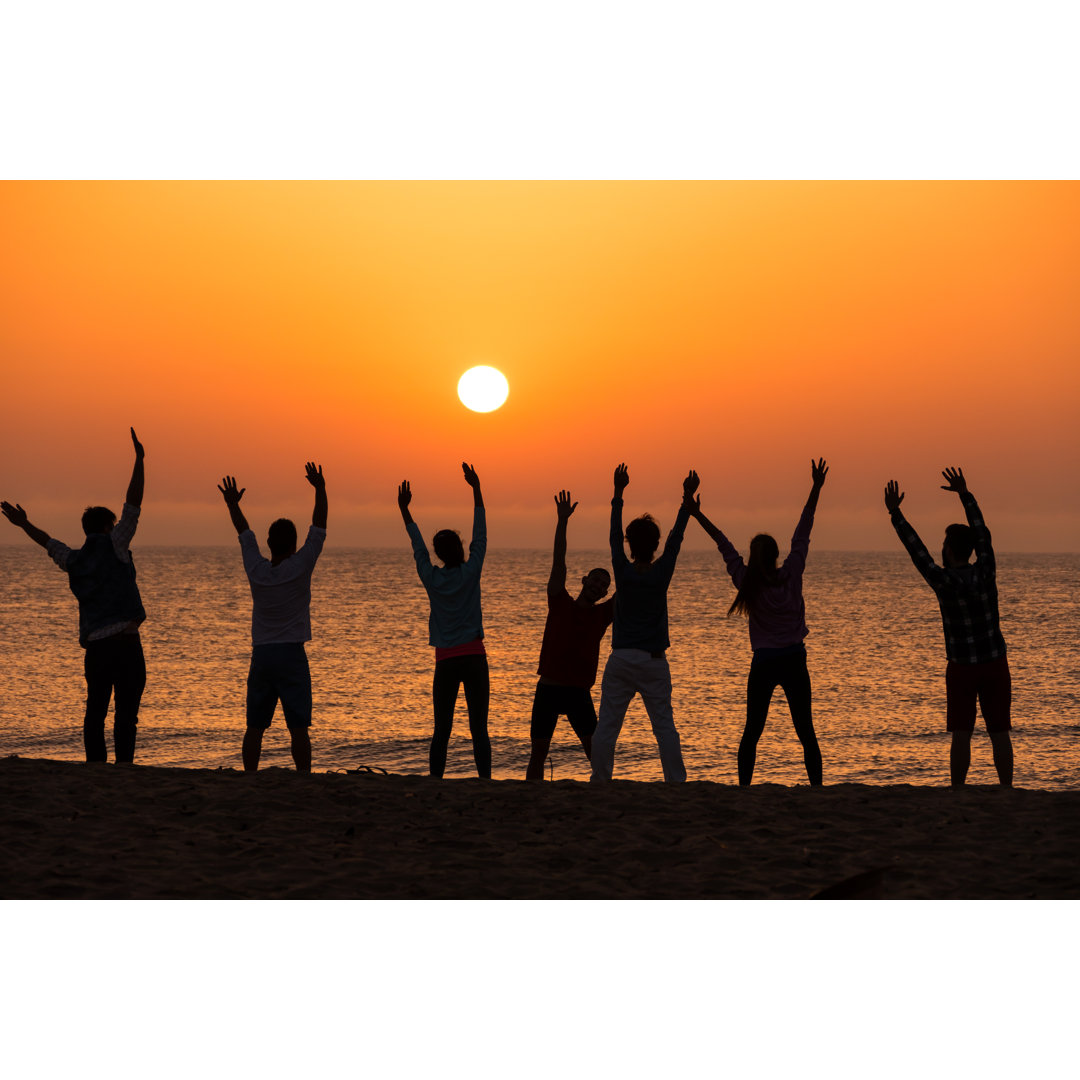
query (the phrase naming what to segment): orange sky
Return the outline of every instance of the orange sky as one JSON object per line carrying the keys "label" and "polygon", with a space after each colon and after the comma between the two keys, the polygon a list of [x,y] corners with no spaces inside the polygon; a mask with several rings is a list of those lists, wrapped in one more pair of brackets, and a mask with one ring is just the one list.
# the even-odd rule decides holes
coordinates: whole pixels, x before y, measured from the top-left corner
{"label": "orange sky", "polygon": [[[632,182],[100,182],[0,183],[0,331],[5,411],[0,497],[23,503],[35,523],[72,543],[86,502],[120,506],[130,467],[129,423],[148,447],[142,543],[229,543],[234,535],[215,484],[228,471],[249,489],[243,504],[259,535],[279,513],[308,521],[312,494],[302,476],[305,459],[322,461],[328,479],[331,537],[343,545],[405,544],[393,495],[403,476],[413,481],[415,515],[426,535],[445,525],[468,528],[470,499],[457,463],[472,460],[483,480],[493,546],[549,546],[554,519],[552,492],[568,486],[583,504],[571,524],[571,545],[603,546],[612,467],[624,459],[632,470],[627,512],[652,511],[669,526],[685,470],[698,468],[706,511],[742,548],[755,530],[790,535],[809,484],[810,455],[825,455],[832,466],[814,534],[822,548],[897,548],[880,496],[885,480],[895,476],[908,493],[904,508],[934,548],[960,506],[937,487],[943,465],[963,465],[1001,550],[1080,550],[1080,184],[1069,182]],[[456,379],[476,362],[499,367],[510,380],[510,400],[494,415],[471,414],[456,400]],[[2,542],[28,542],[5,522]]]}

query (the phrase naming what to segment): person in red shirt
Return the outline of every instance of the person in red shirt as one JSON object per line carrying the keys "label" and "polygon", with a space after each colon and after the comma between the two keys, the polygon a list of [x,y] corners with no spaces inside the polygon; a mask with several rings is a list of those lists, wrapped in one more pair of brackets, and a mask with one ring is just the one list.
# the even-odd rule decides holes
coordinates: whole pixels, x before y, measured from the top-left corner
{"label": "person in red shirt", "polygon": [[595,568],[581,579],[581,588],[576,598],[572,598],[566,588],[567,521],[578,505],[565,489],[555,497],[557,516],[552,567],[547,587],[548,610],[538,667],[538,680],[533,704],[530,731],[532,751],[526,774],[526,780],[541,780],[553,733],[560,715],[565,715],[578,737],[586,756],[591,759],[591,744],[598,717],[590,692],[596,680],[600,643],[613,618],[614,597],[600,603],[610,588],[611,576],[606,568]]}

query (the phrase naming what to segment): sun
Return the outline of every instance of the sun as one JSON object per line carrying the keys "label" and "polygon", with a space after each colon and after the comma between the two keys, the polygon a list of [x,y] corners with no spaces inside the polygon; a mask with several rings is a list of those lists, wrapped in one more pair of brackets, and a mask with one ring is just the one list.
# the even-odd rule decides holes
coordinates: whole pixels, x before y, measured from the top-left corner
{"label": "sun", "polygon": [[470,410],[478,412],[491,412],[501,407],[507,398],[509,390],[508,381],[502,373],[491,366],[481,365],[469,369],[460,378],[457,389],[460,400]]}

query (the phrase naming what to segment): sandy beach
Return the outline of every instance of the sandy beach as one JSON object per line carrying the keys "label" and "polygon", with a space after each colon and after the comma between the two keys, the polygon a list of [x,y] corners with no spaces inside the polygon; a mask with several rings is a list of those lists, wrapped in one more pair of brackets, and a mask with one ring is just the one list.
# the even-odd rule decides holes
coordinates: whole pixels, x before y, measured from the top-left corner
{"label": "sandy beach", "polygon": [[523,899],[766,898],[1003,899],[1080,897],[1080,792],[901,786],[836,785],[818,789],[764,785],[745,789],[703,781],[674,786],[626,781],[599,787],[576,781],[532,784],[523,781],[433,780],[429,777],[340,772],[303,775],[279,768],[248,775],[238,771],[96,765],[9,757],[0,761],[0,896],[7,898],[236,898],[508,898]]}

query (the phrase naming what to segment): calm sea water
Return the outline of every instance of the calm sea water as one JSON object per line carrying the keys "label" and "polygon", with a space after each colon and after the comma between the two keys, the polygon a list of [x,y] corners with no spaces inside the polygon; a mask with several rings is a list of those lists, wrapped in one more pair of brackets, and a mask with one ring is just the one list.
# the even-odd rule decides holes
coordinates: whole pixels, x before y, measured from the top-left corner
{"label": "calm sea water", "polygon": [[[939,784],[947,782],[948,737],[944,731],[944,651],[936,600],[903,553],[811,553],[805,584],[815,719],[828,782]],[[433,657],[427,642],[427,603],[408,550],[343,550],[327,547],[313,579],[313,640],[308,647],[314,686],[313,766],[318,770],[378,766],[393,772],[426,773]],[[140,764],[239,768],[249,644],[250,597],[237,548],[136,548],[140,586],[149,617],[142,631],[148,667],[136,758]],[[1080,555],[998,555],[1001,613],[1014,681],[1014,735],[1017,786],[1053,789],[1080,787],[1080,647],[1076,599],[1080,590]],[[62,574],[38,548],[4,548],[7,571],[0,580],[0,753],[80,761],[84,692],[75,603]],[[750,652],[745,622],[723,617],[733,592],[715,552],[683,552],[669,594],[673,701],[689,778],[734,783],[736,749],[742,728]],[[550,551],[490,551],[484,571],[484,611],[492,685],[491,730],[495,778],[523,778],[529,750],[528,725],[545,614]],[[758,754],[755,782],[806,783],[805,773],[782,693],[778,689]],[[617,748],[616,778],[660,780],[661,770],[646,714],[635,698]],[[550,754],[554,779],[587,779],[588,766],[566,721],[560,721]],[[475,775],[462,700],[447,765],[447,776]],[[973,744],[970,783],[997,782],[981,720]],[[264,743],[263,765],[292,765],[280,711]],[[605,561],[605,552],[570,552],[570,581]]]}

